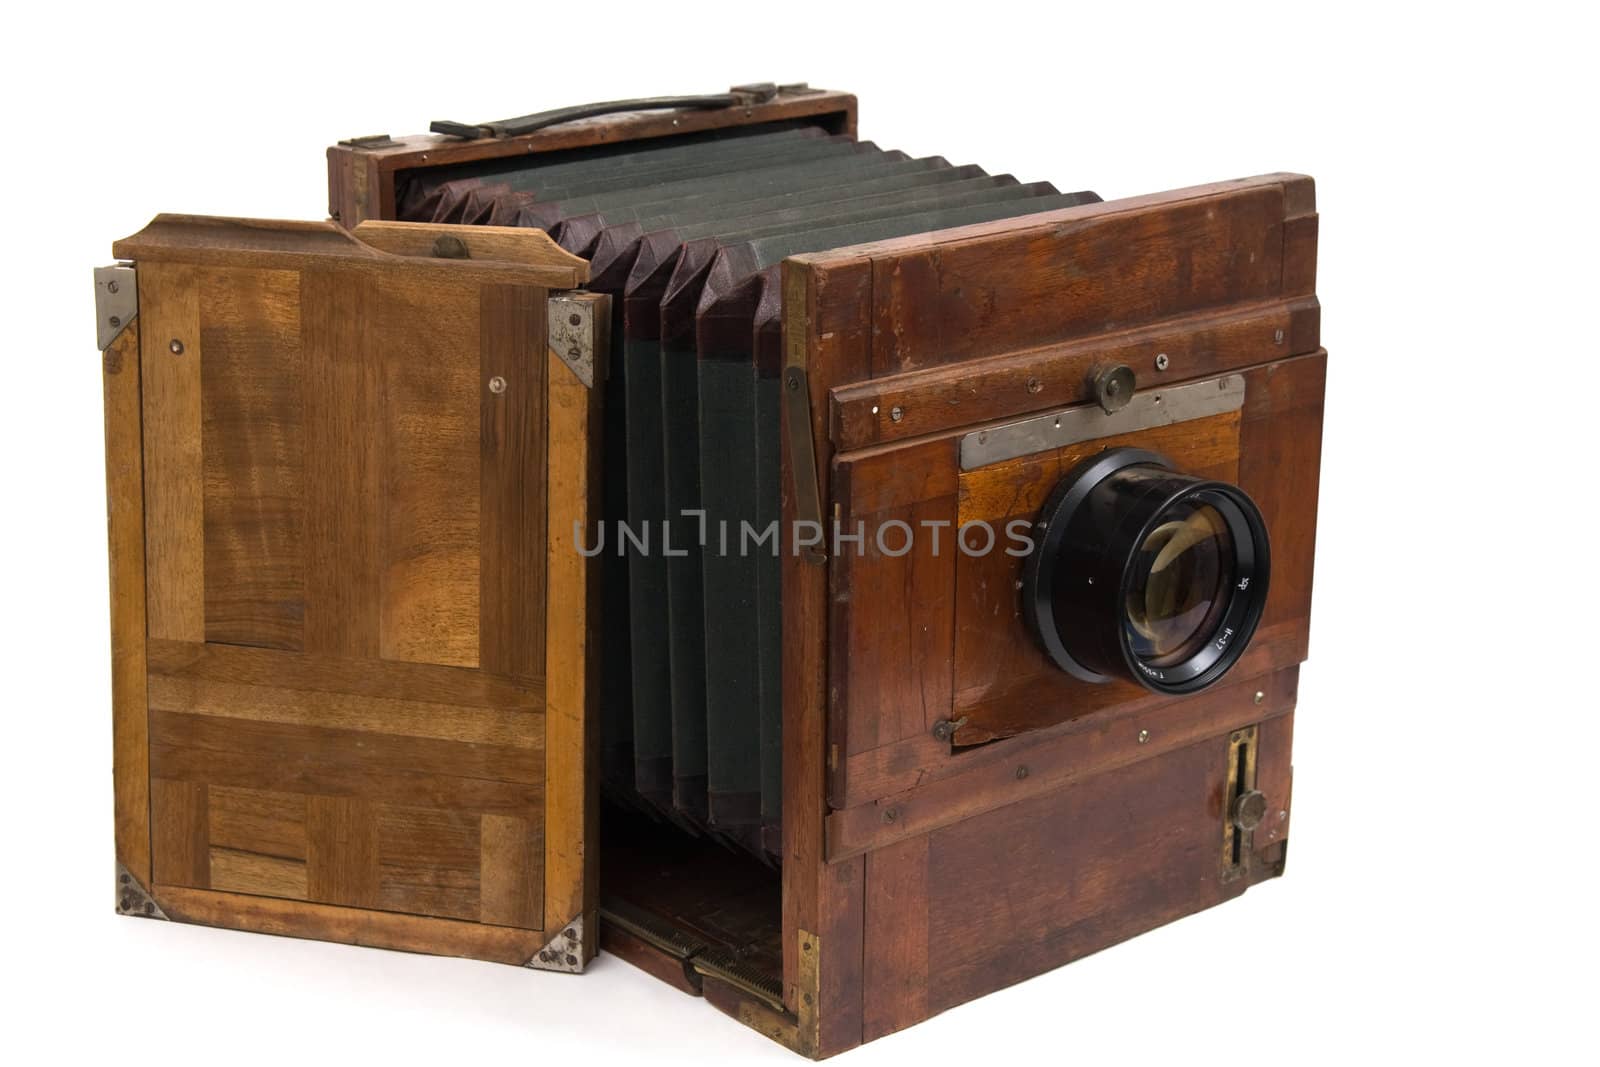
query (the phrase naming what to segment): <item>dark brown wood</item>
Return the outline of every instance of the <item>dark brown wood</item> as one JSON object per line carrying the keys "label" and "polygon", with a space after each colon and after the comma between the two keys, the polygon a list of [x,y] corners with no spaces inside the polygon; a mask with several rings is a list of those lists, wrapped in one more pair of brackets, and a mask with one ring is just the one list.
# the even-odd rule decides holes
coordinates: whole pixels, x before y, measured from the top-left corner
{"label": "dark brown wood", "polygon": [[395,181],[400,172],[628,141],[637,141],[717,129],[802,119],[816,122],[831,133],[854,136],[856,127],[856,97],[830,90],[785,91],[767,102],[734,108],[625,113],[566,123],[519,137],[469,140],[434,134],[407,136],[366,143],[343,143],[327,149],[329,177],[329,215],[336,221],[351,228],[368,219],[395,219]]}
{"label": "dark brown wood", "polygon": [[[836,448],[847,451],[1092,400],[1093,370],[1122,363],[1134,369],[1141,386],[1171,386],[1314,350],[1319,346],[1319,309],[1314,296],[1227,308],[1218,312],[1191,315],[1006,356],[933,369],[888,375],[833,390],[830,431]],[[1167,370],[1157,370],[1156,356],[1167,355]],[[902,417],[896,422],[891,413],[898,409]]]}

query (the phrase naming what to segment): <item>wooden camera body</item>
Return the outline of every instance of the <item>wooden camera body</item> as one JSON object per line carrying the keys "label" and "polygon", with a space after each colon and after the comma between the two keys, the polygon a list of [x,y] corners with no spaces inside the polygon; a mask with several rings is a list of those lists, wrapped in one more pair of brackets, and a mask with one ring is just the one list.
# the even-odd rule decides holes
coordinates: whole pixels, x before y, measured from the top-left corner
{"label": "wooden camera body", "polygon": [[[635,305],[539,227],[487,225],[495,177],[467,183],[489,197],[460,223],[398,221],[419,179],[681,144],[780,128],[854,152],[855,98],[801,87],[754,86],[667,110],[586,111],[405,139],[363,138],[328,149],[332,222],[299,223],[165,216],[113,247],[122,264],[97,271],[110,507],[118,909],[128,914],[577,972],[603,947],[809,1056],[828,1056],[1226,899],[1284,870],[1298,664],[1307,656],[1325,366],[1314,287],[1317,220],[1311,179],[1282,174],[961,224],[786,255],[753,287],[699,305],[702,492],[731,469],[781,523],[781,550],[749,573],[762,605],[721,610],[705,563],[706,704],[720,700],[717,655],[771,662],[740,683],[773,717],[760,739],[768,792],[718,788],[718,730],[756,732],[753,704],[712,725],[711,769],[648,753],[642,728],[608,750],[609,718],[639,718],[644,656],[677,670],[682,626],[644,627],[609,554],[582,553],[626,483],[615,449],[650,456],[616,376],[630,374]],[[1028,559],[961,543],[963,531],[1037,519],[1068,472],[1117,447],[1157,453],[1176,472],[1247,493],[1264,527],[1255,611],[1224,676],[1191,692],[1161,691],[1114,670],[1092,681],[1063,669],[1030,622]],[[723,448],[707,406],[705,353],[729,322],[758,418]],[[614,776],[626,798],[600,816]],[[667,427],[667,478],[680,452]]]}

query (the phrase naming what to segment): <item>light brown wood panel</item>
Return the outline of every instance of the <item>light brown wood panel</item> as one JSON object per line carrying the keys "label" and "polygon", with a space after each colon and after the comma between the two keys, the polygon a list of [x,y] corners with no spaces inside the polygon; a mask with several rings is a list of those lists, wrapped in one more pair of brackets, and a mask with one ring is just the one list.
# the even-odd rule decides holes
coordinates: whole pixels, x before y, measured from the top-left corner
{"label": "light brown wood panel", "polygon": [[543,708],[542,688],[538,679],[508,678],[477,670],[427,664],[412,664],[295,653],[276,650],[182,642],[151,641],[149,651],[150,673],[169,677],[244,686],[346,694],[375,699],[512,710]]}
{"label": "light brown wood panel", "polygon": [[[545,568],[525,563],[545,556],[544,479],[530,477],[528,472],[546,469],[544,358],[547,302],[541,290],[497,285],[482,292],[480,334],[482,344],[479,490],[481,545],[479,601],[480,665],[486,670],[522,677],[543,673]],[[497,378],[505,388],[497,394],[489,386]]]}
{"label": "light brown wood panel", "polygon": [[542,932],[471,922],[328,905],[226,892],[201,890],[159,884],[153,887],[155,898],[167,916],[178,921],[288,936],[399,950],[479,959],[521,966],[545,943]]}
{"label": "light brown wood panel", "polygon": [[[565,564],[559,603],[545,603],[551,526],[588,518],[600,471],[585,445],[598,420],[598,399],[574,380],[552,416],[543,337],[548,279],[571,277],[571,266],[422,259],[377,251],[328,226],[167,217],[118,246],[152,287],[148,315],[163,339],[107,366],[108,418],[145,396],[128,437],[145,443],[134,455],[159,483],[137,523],[157,539],[141,592],[163,599],[148,647],[139,642],[139,708],[123,716],[159,787],[151,796],[153,866],[129,868],[145,882],[231,891],[189,905],[215,918],[215,900],[274,894],[337,905],[542,928],[553,885],[562,924],[594,909],[589,744],[594,639],[582,623],[590,571]],[[546,618],[558,620],[560,727],[546,734]],[[563,468],[547,479],[545,442],[553,428],[567,435]],[[125,463],[111,471],[112,502],[138,499]],[[262,920],[322,928],[324,912],[287,910]],[[145,607],[128,605],[118,626],[143,634]],[[150,780],[144,773],[124,790],[126,761],[119,761],[119,804]],[[141,378],[119,392],[113,375],[131,371]]]}
{"label": "light brown wood panel", "polygon": [[153,638],[198,641],[205,639],[204,544],[204,460],[202,450],[200,272],[186,264],[148,264],[138,271],[143,409],[148,634]]}
{"label": "light brown wood panel", "polygon": [[480,888],[481,922],[537,928],[542,925],[544,840],[540,827],[524,819],[486,813],[481,819]]}
{"label": "light brown wood panel", "polygon": [[136,318],[102,355],[107,491],[115,847],[116,858],[143,887],[151,884],[150,796],[147,707],[147,656],[143,460],[140,401],[140,335]]}
{"label": "light brown wood panel", "polygon": [[307,897],[318,902],[368,908],[380,907],[378,829],[372,803],[363,797],[311,795],[306,798],[307,858]]}
{"label": "light brown wood panel", "polygon": [[380,521],[383,496],[382,382],[385,353],[369,342],[366,332],[382,312],[378,281],[375,277],[329,269],[303,271],[301,283],[301,312],[305,407],[306,568],[308,596],[304,621],[306,651],[353,658],[378,656],[381,567],[383,556]]}
{"label": "light brown wood panel", "polygon": [[[586,930],[598,930],[598,827],[596,710],[605,653],[599,638],[600,560],[583,557],[578,548],[580,534],[583,544],[595,544],[603,484],[601,440],[604,353],[609,350],[610,296],[584,293],[572,297],[587,302],[594,327],[596,382],[588,388],[555,352],[545,358],[547,441],[589,441],[591,448],[551,448],[546,469],[546,559],[545,684],[547,715],[547,750],[564,754],[564,760],[548,763],[544,830],[546,884],[543,899],[544,928],[552,931],[581,918]],[[599,938],[587,936],[581,946],[584,961],[593,958]]]}
{"label": "light brown wood panel", "polygon": [[380,655],[386,659],[470,666],[478,665],[480,556],[479,529],[480,405],[494,398],[480,377],[479,287],[469,284],[448,285],[406,277],[394,279],[382,290],[383,313],[373,342],[383,357],[383,458],[385,473],[382,485]]}
{"label": "light brown wood panel", "polygon": [[526,814],[539,809],[543,796],[544,754],[535,750],[234,718],[151,711],[152,774],[177,781],[206,782],[252,789],[282,790],[313,795],[344,795],[433,807]]}
{"label": "light brown wood panel", "polygon": [[305,604],[303,471],[305,462],[303,372],[300,344],[299,274],[293,271],[210,268],[198,278],[199,334],[206,365],[201,376],[205,634],[208,641],[291,649],[302,648]]}
{"label": "light brown wood panel", "polygon": [[152,672],[148,682],[151,710],[194,713],[256,721],[367,731],[382,735],[397,735],[542,750],[544,742],[543,706],[531,705],[522,709],[500,709],[354,695],[349,693],[234,684]]}
{"label": "light brown wood panel", "polygon": [[308,896],[307,864],[302,860],[293,860],[212,846],[209,856],[209,888],[226,891],[302,900]]}
{"label": "light brown wood panel", "polygon": [[151,784],[152,855],[153,879],[175,885],[207,888],[209,877],[209,825],[207,788],[203,781],[164,779],[158,770]]}
{"label": "light brown wood panel", "polygon": [[386,910],[477,920],[480,916],[480,817],[472,812],[384,803],[375,808],[378,838],[378,905]]}
{"label": "light brown wood panel", "polygon": [[552,283],[567,287],[578,285],[588,278],[589,262],[565,250],[544,231],[530,228],[476,225],[470,227],[397,221],[367,220],[355,225],[353,235],[366,245],[397,255],[428,257],[437,255],[439,238],[446,238],[458,244],[467,254],[463,258],[525,264],[565,272],[565,277]]}
{"label": "light brown wood panel", "polygon": [[306,816],[304,796],[294,793],[215,786],[208,787],[209,839],[212,848],[302,862],[306,856]]}

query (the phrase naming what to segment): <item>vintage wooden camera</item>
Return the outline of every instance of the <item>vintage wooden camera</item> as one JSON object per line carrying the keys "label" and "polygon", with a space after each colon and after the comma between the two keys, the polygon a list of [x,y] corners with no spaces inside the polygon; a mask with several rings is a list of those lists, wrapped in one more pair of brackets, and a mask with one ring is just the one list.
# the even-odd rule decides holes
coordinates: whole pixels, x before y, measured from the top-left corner
{"label": "vintage wooden camera", "polygon": [[1307,651],[1325,362],[1314,283],[1317,224],[1311,179],[1281,174],[1108,202],[857,142],[852,96],[761,84],[710,97],[597,105],[408,138],[364,137],[328,149],[332,222],[295,223],[164,215],[113,248],[122,263],[96,272],[105,390],[112,587],[118,910],[134,915],[577,971],[603,947],[807,1055],[824,1057],[1233,896],[1284,869],[1297,670]]}

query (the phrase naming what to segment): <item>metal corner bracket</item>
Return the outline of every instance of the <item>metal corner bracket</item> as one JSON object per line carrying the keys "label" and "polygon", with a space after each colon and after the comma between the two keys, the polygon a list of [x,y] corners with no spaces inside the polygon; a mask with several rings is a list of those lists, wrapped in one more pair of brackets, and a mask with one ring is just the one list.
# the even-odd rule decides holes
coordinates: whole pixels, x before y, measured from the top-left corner
{"label": "metal corner bracket", "polygon": [[142,884],[122,863],[118,862],[116,866],[116,909],[118,914],[146,918],[165,920],[169,918]]}
{"label": "metal corner bracket", "polygon": [[580,298],[580,292],[551,294],[548,301],[547,312],[548,346],[551,352],[569,367],[584,386],[593,389],[596,377],[596,325],[594,319],[594,300]]}
{"label": "metal corner bracket", "polygon": [[111,346],[136,316],[138,311],[136,272],[131,263],[94,268],[95,298],[97,326],[98,350],[103,352]]}
{"label": "metal corner bracket", "polygon": [[797,932],[798,948],[796,983],[797,1004],[795,1014],[781,1013],[758,1001],[745,1001],[739,1005],[738,1020],[762,1033],[795,1052],[814,1058],[818,1057],[820,1046],[820,957],[822,948],[819,937],[800,928]]}
{"label": "metal corner bracket", "polygon": [[570,973],[581,973],[584,967],[584,916],[580,914],[560,928],[544,947],[527,961],[524,966],[532,969]]}

